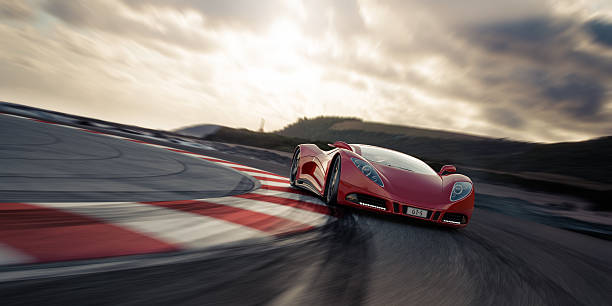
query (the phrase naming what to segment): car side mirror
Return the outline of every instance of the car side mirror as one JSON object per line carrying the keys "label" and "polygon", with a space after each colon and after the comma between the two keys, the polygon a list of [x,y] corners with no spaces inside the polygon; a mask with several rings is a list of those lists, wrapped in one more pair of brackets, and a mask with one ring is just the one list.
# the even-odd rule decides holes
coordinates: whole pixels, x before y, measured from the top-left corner
{"label": "car side mirror", "polygon": [[438,174],[441,176],[445,174],[446,173],[455,173],[456,171],[456,167],[453,165],[443,165],[441,169]]}
{"label": "car side mirror", "polygon": [[341,141],[337,141],[332,144],[328,144],[329,146],[337,148],[344,149],[351,151],[353,151],[351,147],[345,142]]}

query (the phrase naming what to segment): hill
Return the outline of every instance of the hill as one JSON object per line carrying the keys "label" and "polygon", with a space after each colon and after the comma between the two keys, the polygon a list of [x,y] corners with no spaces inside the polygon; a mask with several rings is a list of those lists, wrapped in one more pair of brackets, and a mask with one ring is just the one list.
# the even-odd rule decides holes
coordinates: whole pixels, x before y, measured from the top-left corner
{"label": "hill", "polygon": [[608,158],[612,155],[612,137],[605,137],[586,141],[548,144],[521,142],[456,133],[376,123],[366,122],[353,118],[327,117],[319,117],[311,119],[302,119],[277,132],[280,135],[329,141],[342,140],[351,143],[364,143],[387,147],[431,161],[454,163],[477,168],[519,172],[523,171],[552,173],[564,176],[576,176],[583,179],[596,182],[612,183],[612,176],[607,175],[612,171]]}
{"label": "hill", "polygon": [[302,118],[296,122],[287,126],[277,133],[282,135],[306,138],[310,137],[313,139],[328,139],[333,132],[352,131],[360,131],[376,133],[382,133],[415,137],[425,137],[443,139],[468,140],[484,140],[491,139],[486,137],[460,133],[438,130],[388,124],[373,122],[365,122],[360,119],[351,117],[317,117],[312,119]]}
{"label": "hill", "polygon": [[218,125],[206,124],[201,124],[203,125],[188,126],[190,127],[181,128],[173,131],[173,132],[184,135],[189,136],[201,138],[205,137],[218,131],[218,130],[222,127]]}
{"label": "hill", "polygon": [[283,136],[277,134],[251,131],[246,129],[237,129],[226,127],[221,127],[212,133],[200,138],[204,140],[238,144],[287,152],[292,152],[297,145],[303,143],[314,143],[324,149],[329,149],[325,142],[309,140],[304,138]]}

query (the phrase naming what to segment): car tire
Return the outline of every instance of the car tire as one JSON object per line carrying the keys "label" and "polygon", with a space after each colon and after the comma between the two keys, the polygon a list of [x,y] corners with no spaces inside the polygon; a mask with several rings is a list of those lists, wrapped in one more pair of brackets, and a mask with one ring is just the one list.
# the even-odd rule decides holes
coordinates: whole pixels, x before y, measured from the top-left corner
{"label": "car tire", "polygon": [[290,184],[292,187],[296,187],[296,182],[299,164],[300,153],[300,149],[299,147],[295,150],[290,170]]}
{"label": "car tire", "polygon": [[336,157],[332,162],[332,164],[328,178],[328,182],[326,185],[325,198],[325,202],[329,205],[337,205],[337,200],[338,192],[340,177],[341,169],[341,165],[340,158]]}

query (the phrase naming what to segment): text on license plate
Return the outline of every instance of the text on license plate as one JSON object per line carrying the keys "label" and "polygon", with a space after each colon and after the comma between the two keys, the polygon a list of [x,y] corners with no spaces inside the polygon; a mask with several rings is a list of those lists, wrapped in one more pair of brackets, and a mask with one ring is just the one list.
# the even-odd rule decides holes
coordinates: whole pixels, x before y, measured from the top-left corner
{"label": "text on license plate", "polygon": [[421,209],[410,207],[406,207],[406,214],[423,218],[427,218],[428,212],[429,211]]}

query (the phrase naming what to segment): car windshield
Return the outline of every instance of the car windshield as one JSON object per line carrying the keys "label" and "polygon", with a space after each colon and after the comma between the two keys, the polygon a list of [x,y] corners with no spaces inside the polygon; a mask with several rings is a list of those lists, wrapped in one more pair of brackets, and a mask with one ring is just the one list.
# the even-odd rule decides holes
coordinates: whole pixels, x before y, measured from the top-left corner
{"label": "car windshield", "polygon": [[364,145],[358,145],[361,149],[361,155],[366,159],[371,162],[382,164],[388,166],[402,169],[422,174],[437,174],[434,170],[421,160],[406,154],[387,149]]}

